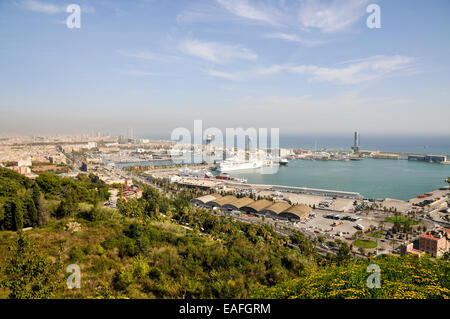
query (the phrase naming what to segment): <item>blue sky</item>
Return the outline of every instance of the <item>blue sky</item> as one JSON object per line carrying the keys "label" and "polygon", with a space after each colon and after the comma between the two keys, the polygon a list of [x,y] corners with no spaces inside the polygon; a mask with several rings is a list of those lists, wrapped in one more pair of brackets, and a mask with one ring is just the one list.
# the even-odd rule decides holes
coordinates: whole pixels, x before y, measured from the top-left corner
{"label": "blue sky", "polygon": [[[0,7],[0,133],[69,133],[99,131],[125,133],[127,127],[133,127],[136,134],[143,135],[165,134],[180,126],[191,128],[195,119],[203,120],[204,127],[279,127],[281,133],[343,133],[357,130],[364,133],[430,134],[450,134],[450,70],[448,58],[450,54],[450,2],[446,0],[425,1],[307,0],[301,1],[235,0],[185,1],[169,0],[82,0],[65,1],[35,0],[2,0]],[[71,2],[81,5],[81,29],[66,28],[66,8]],[[366,6],[376,2],[381,8],[381,29],[368,29]]]}

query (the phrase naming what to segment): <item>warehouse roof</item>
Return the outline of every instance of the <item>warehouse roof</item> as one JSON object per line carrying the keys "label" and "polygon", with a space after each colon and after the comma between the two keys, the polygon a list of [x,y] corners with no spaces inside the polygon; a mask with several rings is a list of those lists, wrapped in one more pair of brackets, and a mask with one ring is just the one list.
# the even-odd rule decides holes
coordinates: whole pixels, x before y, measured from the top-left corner
{"label": "warehouse roof", "polygon": [[238,210],[243,207],[249,205],[255,201],[251,198],[245,197],[237,199],[237,200],[230,203],[225,204],[222,206],[232,209],[234,209]]}
{"label": "warehouse roof", "polygon": [[220,207],[224,205],[232,202],[237,200],[237,198],[236,197],[232,195],[228,195],[228,196],[221,197],[217,199],[212,200],[208,202],[208,205],[213,206],[218,206]]}
{"label": "warehouse roof", "polygon": [[265,208],[273,204],[271,201],[265,200],[259,200],[243,207],[242,208],[244,211],[259,212]]}
{"label": "warehouse roof", "polygon": [[273,214],[277,215],[290,208],[291,206],[289,203],[285,202],[277,202],[265,208],[261,211],[261,213],[268,214]]}
{"label": "warehouse roof", "polygon": [[312,212],[312,208],[308,206],[303,204],[298,204],[300,205],[296,205],[292,206],[278,215],[285,217],[295,217],[295,216],[301,219],[308,217],[308,215]]}
{"label": "warehouse roof", "polygon": [[199,203],[206,204],[207,202],[215,200],[221,197],[221,195],[217,194],[209,194],[197,198],[192,201],[194,201]]}

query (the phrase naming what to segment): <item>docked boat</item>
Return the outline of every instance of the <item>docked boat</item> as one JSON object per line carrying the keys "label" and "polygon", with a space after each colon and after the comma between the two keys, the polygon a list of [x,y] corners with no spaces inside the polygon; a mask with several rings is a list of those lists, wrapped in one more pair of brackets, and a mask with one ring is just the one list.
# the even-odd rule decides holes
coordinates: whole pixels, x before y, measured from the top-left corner
{"label": "docked boat", "polygon": [[203,170],[196,170],[192,171],[186,167],[183,169],[179,170],[178,176],[182,177],[201,178],[213,178],[213,176],[209,171]]}
{"label": "docked boat", "polygon": [[259,168],[260,168],[264,165],[263,161],[259,160],[251,160],[253,159],[247,160],[243,160],[236,157],[232,157],[234,158],[227,159],[223,162],[217,163],[216,168],[217,171],[222,172],[240,170]]}
{"label": "docked boat", "polygon": [[221,173],[220,175],[215,176],[216,179],[227,180],[231,180],[231,178],[229,174],[227,173],[223,173],[225,172]]}
{"label": "docked boat", "polygon": [[287,159],[283,158],[282,160],[281,158],[279,164],[285,166],[287,165],[289,161]]}

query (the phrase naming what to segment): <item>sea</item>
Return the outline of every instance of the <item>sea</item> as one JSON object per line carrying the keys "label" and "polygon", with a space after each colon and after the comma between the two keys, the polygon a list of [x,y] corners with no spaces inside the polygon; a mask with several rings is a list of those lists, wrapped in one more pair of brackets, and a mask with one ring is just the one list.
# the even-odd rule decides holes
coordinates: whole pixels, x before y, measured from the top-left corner
{"label": "sea", "polygon": [[[267,184],[305,187],[357,192],[367,198],[390,198],[408,200],[419,195],[448,185],[445,181],[450,175],[450,165],[401,160],[373,159],[367,158],[361,161],[325,161],[291,160],[287,166],[280,166],[274,174],[266,174],[260,169],[245,170],[230,172],[230,176],[244,178],[253,184]],[[402,135],[368,135],[360,134],[360,149],[374,151],[425,154],[438,154],[447,155],[450,160],[450,135],[428,136]],[[353,133],[347,134],[308,134],[280,135],[280,147],[286,148],[318,150],[327,149],[349,149],[353,144]]]}
{"label": "sea", "polygon": [[372,159],[368,158],[361,161],[328,161],[290,160],[287,166],[279,166],[274,174],[263,174],[267,170],[259,169],[233,171],[229,172],[230,176],[235,177],[246,178],[248,183],[255,184],[283,185],[335,190],[358,192],[366,198],[390,198],[408,200],[418,195],[438,189],[446,185],[445,179],[450,176],[450,165],[403,160]]}

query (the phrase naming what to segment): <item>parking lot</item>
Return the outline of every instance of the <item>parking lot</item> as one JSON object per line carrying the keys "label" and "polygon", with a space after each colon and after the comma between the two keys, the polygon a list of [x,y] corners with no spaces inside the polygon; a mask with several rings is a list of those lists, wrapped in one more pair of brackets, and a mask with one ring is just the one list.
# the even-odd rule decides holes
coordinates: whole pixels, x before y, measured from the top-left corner
{"label": "parking lot", "polygon": [[[279,199],[283,199],[290,200],[294,204],[305,204],[305,205],[318,207],[323,202],[328,202],[329,204],[328,208],[332,210],[341,211],[349,211],[353,210],[353,205],[354,199],[342,198],[338,198],[334,199],[326,196],[322,196],[305,194],[301,194],[281,192],[276,192],[281,195]],[[261,191],[257,191],[256,194],[258,196],[274,196],[274,192],[265,190]]]}
{"label": "parking lot", "polygon": [[[336,214],[335,212],[324,210],[317,210],[316,208],[311,216],[301,221],[297,225],[302,231],[311,232],[328,237],[340,236],[349,237],[358,231],[357,225],[362,225],[366,231],[371,226],[379,227],[380,223],[383,219],[382,216],[369,216],[358,214],[349,214],[343,213],[337,214],[341,218],[337,219],[328,218],[325,216]],[[354,221],[341,219],[345,216],[360,218]]]}

